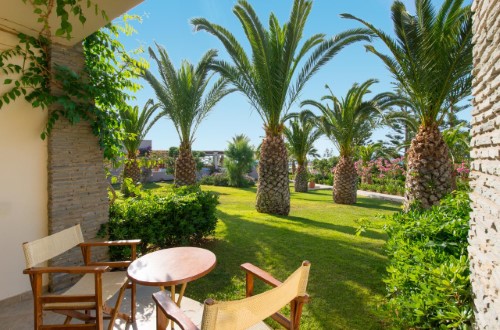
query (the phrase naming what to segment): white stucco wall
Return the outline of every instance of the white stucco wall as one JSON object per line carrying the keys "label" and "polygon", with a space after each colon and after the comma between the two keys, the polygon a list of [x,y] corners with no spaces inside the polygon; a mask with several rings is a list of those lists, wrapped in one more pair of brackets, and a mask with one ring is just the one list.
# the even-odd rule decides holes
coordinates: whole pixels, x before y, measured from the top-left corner
{"label": "white stucco wall", "polygon": [[[36,239],[47,235],[47,144],[39,138],[48,114],[40,109],[34,109],[21,98],[0,109],[0,258],[0,300],[14,296],[30,290],[29,277],[21,273],[25,267],[21,243]],[[4,49],[16,41],[16,36],[0,31],[0,49]],[[0,95],[7,90],[3,84],[4,77],[0,75]]]}

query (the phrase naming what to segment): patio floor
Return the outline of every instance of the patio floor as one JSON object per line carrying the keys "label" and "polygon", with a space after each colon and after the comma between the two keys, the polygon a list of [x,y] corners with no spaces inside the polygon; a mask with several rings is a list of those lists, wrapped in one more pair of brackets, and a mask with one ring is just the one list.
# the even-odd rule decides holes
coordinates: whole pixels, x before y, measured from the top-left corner
{"label": "patio floor", "polygon": [[[153,287],[148,287],[137,285],[137,306],[136,323],[128,324],[122,320],[115,321],[114,329],[156,330],[156,315],[155,306],[152,298],[152,294],[160,289]],[[4,330],[29,330],[33,329],[33,304],[31,299],[9,305],[11,306],[0,309],[0,328]],[[203,304],[184,296],[182,300],[181,307],[188,317],[192,319],[195,324],[199,326],[201,322],[203,308]],[[65,317],[64,316],[48,312],[44,318],[46,324],[57,323],[62,323]],[[122,312],[130,313],[130,300],[127,289],[127,295],[121,306]],[[260,323],[250,328],[253,330],[266,330],[271,329],[264,323]],[[109,321],[105,320],[105,328],[107,328]],[[113,305],[116,298],[112,298]],[[178,326],[174,329],[180,329]]]}

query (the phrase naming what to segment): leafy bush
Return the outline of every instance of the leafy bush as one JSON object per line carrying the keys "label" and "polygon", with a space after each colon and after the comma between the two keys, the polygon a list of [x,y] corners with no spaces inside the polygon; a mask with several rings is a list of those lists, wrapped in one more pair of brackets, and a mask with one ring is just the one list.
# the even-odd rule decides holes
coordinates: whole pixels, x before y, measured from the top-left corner
{"label": "leafy bush", "polygon": [[407,213],[398,213],[392,216],[393,223],[388,230],[389,237],[387,245],[389,264],[387,268],[388,276],[385,280],[388,292],[387,306],[391,312],[391,316],[397,328],[440,329],[467,329],[472,326],[473,316],[471,289],[469,278],[469,264],[467,254],[470,205],[467,193],[463,191],[458,191],[444,198],[439,205],[425,211],[414,208]]}
{"label": "leafy bush", "polygon": [[362,183],[358,183],[358,189],[366,191],[371,191],[393,195],[397,195],[402,196],[404,195],[404,181],[399,180],[379,179],[374,179],[374,184]]}
{"label": "leafy bush", "polygon": [[[230,186],[229,182],[229,178],[227,174],[225,173],[217,173],[207,176],[205,176],[201,179],[199,183],[202,185],[225,186]],[[255,180],[251,177],[248,175],[244,175],[241,182],[241,187],[250,187],[255,185]]]}
{"label": "leafy bush", "polygon": [[229,186],[229,179],[227,174],[225,173],[214,173],[214,174],[206,176],[205,176],[200,180],[200,184],[204,185],[225,186]]}
{"label": "leafy bush", "polygon": [[[105,232],[111,240],[134,239],[138,238],[142,240],[140,250],[144,253],[151,250],[173,246],[194,243],[209,235],[213,234],[217,223],[216,208],[218,201],[218,195],[213,192],[203,191],[198,187],[181,187],[163,196],[153,195],[144,195],[140,198],[131,198],[119,201],[113,204],[110,209],[110,219],[105,228]],[[115,258],[122,258],[129,255],[129,250],[119,247],[110,250],[111,256]]]}

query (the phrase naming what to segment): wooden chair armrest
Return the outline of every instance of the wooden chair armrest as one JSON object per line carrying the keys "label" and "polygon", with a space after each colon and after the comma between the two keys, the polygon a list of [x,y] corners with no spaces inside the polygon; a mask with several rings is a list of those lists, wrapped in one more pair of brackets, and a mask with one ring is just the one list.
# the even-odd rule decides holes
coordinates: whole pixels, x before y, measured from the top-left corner
{"label": "wooden chair armrest", "polygon": [[132,245],[136,245],[141,243],[141,239],[136,239],[132,240],[125,240],[105,241],[93,241],[85,242],[78,244],[81,246],[117,246]]}
{"label": "wooden chair armrest", "polygon": [[110,266],[65,266],[59,266],[55,267],[32,267],[24,270],[23,273],[26,274],[49,273],[72,273],[76,274],[81,273],[79,274],[90,273],[102,273],[106,272],[110,270]]}
{"label": "wooden chair armrest", "polygon": [[[262,280],[264,282],[274,287],[276,287],[282,284],[282,282],[276,279],[270,274],[256,266],[250,263],[246,263],[239,266],[248,273],[246,275],[251,274]],[[247,278],[248,280],[248,275]]]}
{"label": "wooden chair armrest", "polygon": [[112,268],[127,268],[131,263],[131,261],[104,261],[102,262],[91,262],[86,265],[89,266],[108,266]]}
{"label": "wooden chair armrest", "polygon": [[128,264],[124,264],[128,261],[120,261],[113,265],[113,263],[109,262],[92,262],[91,253],[91,247],[120,246],[131,246],[131,261],[135,260],[137,256],[137,245],[142,241],[139,239],[135,239],[133,240],[128,240],[106,241],[95,241],[83,242],[79,244],[83,255],[85,265],[107,265],[111,267],[128,267]]}
{"label": "wooden chair armrest", "polygon": [[153,298],[156,303],[157,309],[157,313],[163,312],[166,316],[174,322],[179,325],[182,330],[199,330],[199,328],[190,320],[164,290],[153,294]]}

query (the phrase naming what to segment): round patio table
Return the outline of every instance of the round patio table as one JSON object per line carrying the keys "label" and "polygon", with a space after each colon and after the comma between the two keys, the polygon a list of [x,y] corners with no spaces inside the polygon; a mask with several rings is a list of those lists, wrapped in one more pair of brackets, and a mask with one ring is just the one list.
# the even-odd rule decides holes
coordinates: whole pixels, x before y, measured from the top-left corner
{"label": "round patio table", "polygon": [[[216,265],[216,256],[210,251],[205,249],[193,247],[177,247],[157,251],[147,254],[135,260],[128,266],[127,273],[129,278],[133,281],[138,284],[149,286],[157,286],[164,290],[164,288],[170,286],[171,296],[179,307],[188,282],[193,281],[209,273]],[[175,286],[180,284],[181,286],[177,301],[175,299],[175,295],[176,291]]]}

